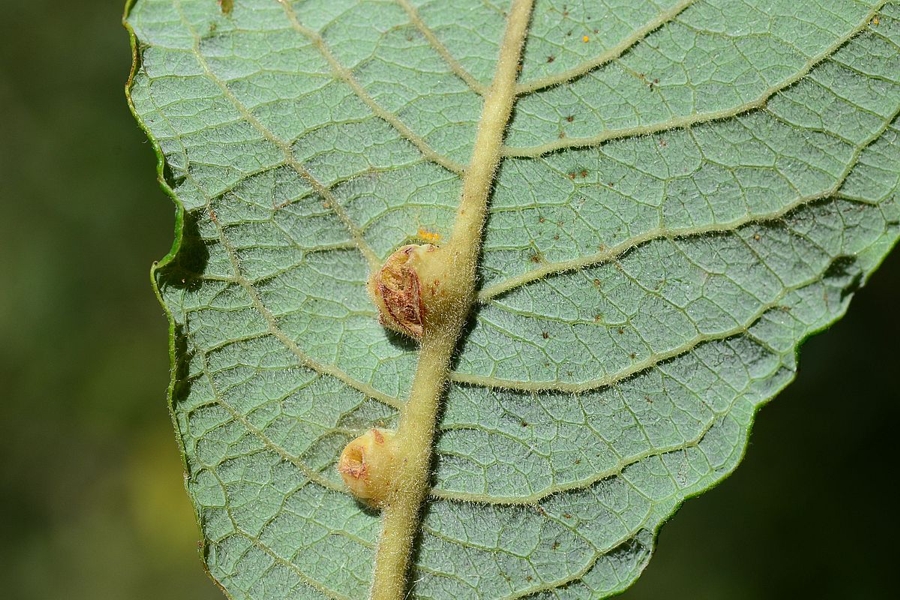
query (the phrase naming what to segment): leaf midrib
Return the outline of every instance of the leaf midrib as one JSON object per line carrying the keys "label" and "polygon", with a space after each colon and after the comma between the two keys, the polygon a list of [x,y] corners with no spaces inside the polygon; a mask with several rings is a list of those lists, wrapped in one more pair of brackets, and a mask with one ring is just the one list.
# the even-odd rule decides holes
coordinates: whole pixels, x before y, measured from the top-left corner
{"label": "leaf midrib", "polygon": [[450,239],[442,249],[445,263],[443,294],[451,290],[457,300],[438,323],[427,323],[421,343],[417,368],[408,400],[400,412],[400,422],[396,436],[398,446],[397,461],[401,466],[393,484],[394,490],[382,512],[382,533],[378,545],[371,599],[376,600],[399,600],[406,595],[408,587],[406,574],[419,527],[422,505],[430,491],[431,467],[439,406],[448,382],[450,362],[462,335],[463,327],[476,300],[475,290],[484,224],[493,183],[501,158],[501,149],[516,97],[516,88],[522,52],[533,8],[533,0],[514,0],[510,8],[493,81],[484,102],[470,162],[463,179],[459,204]]}

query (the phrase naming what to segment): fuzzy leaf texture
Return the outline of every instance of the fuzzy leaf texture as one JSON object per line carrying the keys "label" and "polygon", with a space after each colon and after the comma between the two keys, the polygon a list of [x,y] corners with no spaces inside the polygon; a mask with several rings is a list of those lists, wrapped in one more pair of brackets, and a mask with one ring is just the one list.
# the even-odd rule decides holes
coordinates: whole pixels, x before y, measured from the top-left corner
{"label": "fuzzy leaf texture", "polygon": [[[711,488],[737,466],[756,411],[795,377],[798,344],[835,321],[900,236],[900,3],[863,0],[596,0],[537,0],[521,63],[518,99],[508,127],[484,233],[477,306],[457,350],[437,428],[433,480],[409,575],[413,599],[603,598],[627,588],[647,565],[658,528],[686,498]],[[379,515],[348,496],[334,465],[343,445],[368,427],[395,427],[416,369],[417,346],[380,326],[364,285],[370,268],[404,243],[447,239],[505,27],[505,0],[234,0],[136,0],[126,19],[135,39],[136,68],[129,88],[133,109],[160,154],[160,175],[179,208],[176,243],[152,274],[172,326],[173,378],[170,403],[185,458],[187,486],[199,517],[209,571],[233,599],[366,598],[380,529]]]}

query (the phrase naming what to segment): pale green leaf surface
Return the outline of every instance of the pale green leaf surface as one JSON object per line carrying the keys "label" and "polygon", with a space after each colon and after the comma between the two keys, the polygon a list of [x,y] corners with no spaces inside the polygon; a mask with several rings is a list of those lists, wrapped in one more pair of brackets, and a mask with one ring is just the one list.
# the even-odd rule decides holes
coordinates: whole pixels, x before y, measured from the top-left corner
{"label": "pale green leaf surface", "polygon": [[[460,348],[439,427],[433,496],[426,510],[411,579],[416,598],[598,598],[625,589],[647,564],[658,528],[684,499],[716,484],[740,462],[755,411],[794,378],[798,343],[835,320],[900,235],[900,4],[843,0],[741,2],[728,0],[536,3],[520,78],[524,93],[517,103],[484,237],[480,305]],[[365,598],[369,587],[380,519],[346,494],[333,466],[343,445],[368,426],[393,426],[415,372],[416,348],[379,326],[364,287],[369,267],[363,248],[382,259],[421,229],[448,235],[481,110],[481,93],[490,82],[504,26],[505,1],[413,2],[415,14],[393,1],[309,0],[283,5],[273,0],[238,0],[228,16],[211,0],[138,0],[127,19],[136,36],[139,62],[130,93],[135,111],[165,160],[165,181],[184,212],[181,239],[155,278],[173,325],[175,361],[172,408],[185,453],[188,487],[200,518],[209,570],[233,598]]]}

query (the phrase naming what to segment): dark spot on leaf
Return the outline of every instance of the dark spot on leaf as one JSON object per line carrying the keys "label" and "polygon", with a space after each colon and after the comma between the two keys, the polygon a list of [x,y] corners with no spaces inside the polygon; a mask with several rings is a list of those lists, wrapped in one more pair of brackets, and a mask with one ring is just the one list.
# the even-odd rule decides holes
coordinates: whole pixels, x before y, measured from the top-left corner
{"label": "dark spot on leaf", "polygon": [[552,545],[552,550],[556,550],[560,547],[560,543],[557,541],[555,541]]}
{"label": "dark spot on leaf", "polygon": [[574,121],[574,115],[569,115],[565,117],[566,121],[571,123],[572,122]]}
{"label": "dark spot on leaf", "polygon": [[547,63],[551,63],[554,62],[556,56],[550,55],[547,57]]}
{"label": "dark spot on leaf", "polygon": [[180,245],[177,252],[172,261],[155,272],[159,288],[170,287],[193,290],[198,288],[209,259],[209,253],[206,242],[201,236],[198,225],[198,214],[203,215],[200,211],[185,211],[182,216]]}
{"label": "dark spot on leaf", "polygon": [[234,5],[234,0],[218,0],[218,4],[222,13],[226,15],[230,15],[233,9]]}
{"label": "dark spot on leaf", "polygon": [[567,513],[564,513],[563,516],[566,519],[570,519],[572,518],[571,514]]}
{"label": "dark spot on leaf", "polygon": [[[836,299],[842,302],[861,287],[863,278],[863,271],[859,264],[858,259],[853,256],[839,256],[833,260],[824,274],[823,279],[824,283],[830,288],[836,288],[840,291]],[[826,300],[832,299],[833,295],[828,293],[832,290],[826,290]]]}
{"label": "dark spot on leaf", "polygon": [[177,174],[174,172],[168,162],[166,162],[163,169],[163,179],[168,187],[173,190],[179,187],[186,179],[186,174],[181,171]]}
{"label": "dark spot on leaf", "polygon": [[617,331],[620,335],[623,334],[624,334],[624,329],[620,327]]}
{"label": "dark spot on leaf", "polygon": [[182,324],[176,324],[173,331],[173,340],[175,352],[174,383],[172,389],[172,402],[177,404],[187,399],[189,396],[193,380],[190,376],[190,364],[194,356],[194,352],[188,350],[188,336]]}
{"label": "dark spot on leaf", "polygon": [[549,337],[549,333],[545,331],[543,331],[542,334],[541,333],[543,339],[548,339]]}

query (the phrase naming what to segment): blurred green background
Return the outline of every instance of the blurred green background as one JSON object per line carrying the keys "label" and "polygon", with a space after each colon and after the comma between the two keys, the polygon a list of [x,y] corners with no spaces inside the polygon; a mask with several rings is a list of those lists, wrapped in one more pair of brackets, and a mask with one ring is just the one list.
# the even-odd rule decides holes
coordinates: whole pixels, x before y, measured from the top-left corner
{"label": "blurred green background", "polygon": [[[197,552],[198,533],[183,486],[182,471],[164,398],[168,378],[166,321],[149,285],[149,263],[163,256],[171,245],[174,208],[156,184],[154,152],[128,111],[122,90],[132,61],[126,33],[120,24],[123,0],[1,0],[0,15],[0,597],[14,599],[211,599],[223,597],[204,573]],[[634,599],[892,598],[898,532],[895,460],[900,398],[900,252],[895,252],[854,301],[848,317],[826,334],[812,339],[804,348],[800,380],[760,414],[745,464],[715,491],[689,502],[661,533],[659,550],[643,578],[621,598]]]}

